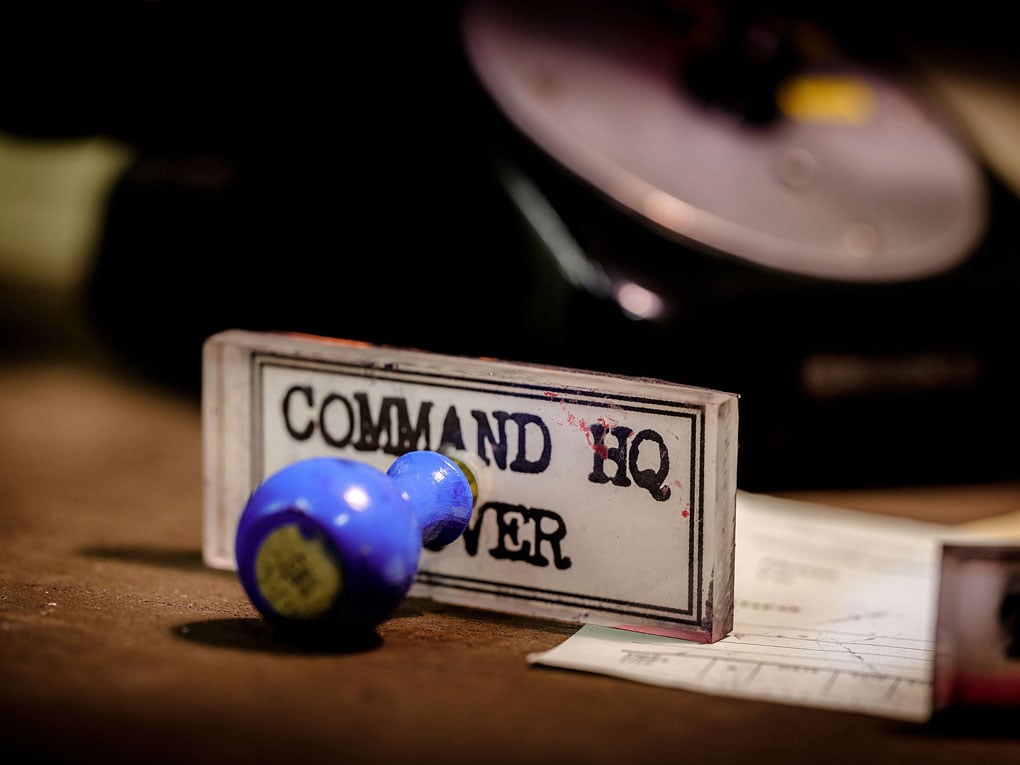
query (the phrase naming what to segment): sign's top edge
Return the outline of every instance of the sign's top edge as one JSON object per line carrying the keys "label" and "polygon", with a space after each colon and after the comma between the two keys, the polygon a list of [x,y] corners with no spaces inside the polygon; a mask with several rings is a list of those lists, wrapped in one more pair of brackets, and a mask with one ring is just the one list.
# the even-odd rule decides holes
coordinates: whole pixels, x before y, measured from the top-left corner
{"label": "sign's top edge", "polygon": [[484,371],[491,375],[497,368],[504,379],[532,379],[543,374],[578,381],[600,380],[608,383],[640,385],[684,394],[706,404],[719,404],[739,398],[739,394],[648,377],[641,377],[486,357],[469,357],[367,343],[360,341],[306,334],[277,331],[255,331],[240,329],[227,329],[208,337],[205,346],[237,344],[255,353],[291,353],[303,358],[368,363],[384,368],[413,370],[457,367],[462,370]]}

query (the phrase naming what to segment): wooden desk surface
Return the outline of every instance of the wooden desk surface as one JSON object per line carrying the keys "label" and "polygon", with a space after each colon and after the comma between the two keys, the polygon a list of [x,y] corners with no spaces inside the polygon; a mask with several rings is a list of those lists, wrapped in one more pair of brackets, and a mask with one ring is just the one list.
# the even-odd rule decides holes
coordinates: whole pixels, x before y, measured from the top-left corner
{"label": "wooden desk surface", "polygon": [[[201,562],[201,427],[198,402],[73,359],[23,358],[0,363],[0,751],[21,761],[176,762],[485,763],[754,762],[817,763],[1020,763],[1020,739],[987,733],[950,732],[873,717],[696,694],[587,674],[528,666],[526,654],[551,648],[573,632],[572,626],[408,600],[369,645],[296,645],[282,641],[259,619],[232,573],[206,569]],[[843,493],[816,492],[801,498],[952,523],[1020,508],[1020,483],[994,486]]]}

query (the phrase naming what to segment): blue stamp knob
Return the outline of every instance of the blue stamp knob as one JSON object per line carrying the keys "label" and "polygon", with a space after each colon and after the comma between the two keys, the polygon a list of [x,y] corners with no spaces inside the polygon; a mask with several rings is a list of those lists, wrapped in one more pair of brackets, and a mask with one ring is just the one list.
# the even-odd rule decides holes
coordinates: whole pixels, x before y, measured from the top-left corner
{"label": "blue stamp knob", "polygon": [[268,621],[286,625],[331,624],[346,628],[372,628],[391,615],[403,600],[414,581],[423,545],[436,551],[460,537],[472,516],[473,494],[468,475],[456,462],[436,452],[418,451],[400,456],[385,473],[367,464],[340,457],[313,457],[293,463],[266,478],[252,493],[239,520],[234,546],[239,578],[251,602]]}

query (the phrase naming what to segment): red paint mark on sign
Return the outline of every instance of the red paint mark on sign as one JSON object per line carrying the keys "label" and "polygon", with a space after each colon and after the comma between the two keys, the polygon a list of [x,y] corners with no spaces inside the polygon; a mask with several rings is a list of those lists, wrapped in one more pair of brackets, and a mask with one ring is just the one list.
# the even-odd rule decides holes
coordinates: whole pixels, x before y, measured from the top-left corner
{"label": "red paint mark on sign", "polygon": [[[572,412],[568,410],[565,402],[561,400],[560,406],[564,413],[566,424],[580,431],[584,436],[590,448],[604,459],[608,453],[608,448],[602,443],[596,444],[592,435],[590,427],[583,418],[579,418]],[[555,398],[558,396],[554,392],[546,391],[543,395],[547,398]],[[608,426],[604,418],[599,418],[599,422],[608,428]]]}

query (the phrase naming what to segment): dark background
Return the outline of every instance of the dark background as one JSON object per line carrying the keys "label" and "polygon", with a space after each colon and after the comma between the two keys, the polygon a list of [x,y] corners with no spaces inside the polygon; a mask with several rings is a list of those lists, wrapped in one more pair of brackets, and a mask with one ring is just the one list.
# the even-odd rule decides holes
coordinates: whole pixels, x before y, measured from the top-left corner
{"label": "dark background", "polygon": [[[234,3],[125,1],[101,4],[44,2],[0,13],[5,64],[13,82],[0,105],[0,131],[41,140],[106,134],[134,148],[134,160],[112,188],[85,290],[89,319],[122,356],[158,381],[198,394],[202,340],[227,327],[307,332],[464,355],[482,355],[654,377],[729,390],[741,394],[740,484],[750,490],[1015,478],[1020,460],[1010,429],[1020,421],[1012,400],[1017,377],[1010,306],[1016,286],[1016,195],[991,175],[993,223],[979,251],[958,271],[921,282],[883,287],[829,283],[765,271],[698,251],[674,257],[681,244],[664,240],[569,176],[509,126],[478,84],[464,58],[459,26],[461,2],[346,4],[334,8]],[[823,10],[810,3],[647,2],[648,11],[682,29],[707,13],[719,13],[735,31],[760,19],[810,18],[828,30],[855,56],[879,66],[903,67],[907,47],[922,44],[947,57],[981,54],[1015,62],[1012,40],[998,3],[970,3],[964,8],[912,2],[865,2]],[[492,171],[495,157],[512,157],[544,188],[589,254],[626,260],[659,281],[672,309],[668,320],[635,323],[610,301],[567,285],[533,245]],[[820,353],[847,353],[885,361],[933,353],[962,357],[978,372],[967,380],[937,390],[881,389],[823,401],[806,392],[799,375],[805,360]],[[760,70],[734,58],[720,43],[701,86],[743,109],[760,95]]]}

